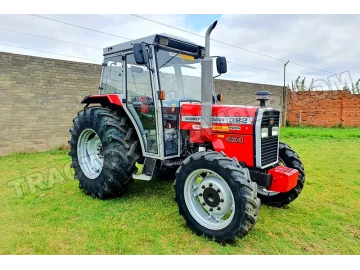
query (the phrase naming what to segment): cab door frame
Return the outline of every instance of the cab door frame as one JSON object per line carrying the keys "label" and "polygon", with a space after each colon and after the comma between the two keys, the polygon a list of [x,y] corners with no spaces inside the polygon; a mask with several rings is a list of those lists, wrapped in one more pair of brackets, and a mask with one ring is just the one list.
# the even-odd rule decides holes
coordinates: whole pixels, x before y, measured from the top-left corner
{"label": "cab door frame", "polygon": [[[159,91],[159,87],[157,81],[157,69],[156,64],[153,56],[153,59],[149,59],[149,66],[154,71],[148,70],[150,78],[152,96],[154,105],[155,119],[156,132],[157,138],[156,138],[158,153],[152,153],[147,151],[147,143],[146,138],[142,135],[135,119],[132,114],[129,110],[127,103],[128,102],[124,103],[124,109],[134,126],[140,141],[143,156],[146,157],[154,158],[163,160],[164,158],[163,136],[163,132],[162,125],[158,124],[163,122],[163,120],[160,100],[158,98],[157,91]],[[123,53],[124,78],[123,83],[123,89],[125,89],[126,97],[126,101],[128,101],[127,75],[127,63],[126,59],[127,55],[133,54],[132,49]],[[149,50],[153,50],[153,46],[149,46]]]}
{"label": "cab door frame", "polygon": [[[177,137],[178,135],[177,144],[178,148],[177,150],[177,154],[165,156],[165,138],[164,115],[164,109],[162,100],[158,100],[160,109],[159,116],[161,116],[161,123],[164,123],[159,127],[160,131],[159,134],[161,134],[162,150],[162,158],[163,160],[175,158],[180,157],[181,153],[182,145],[181,146],[182,140],[181,135],[180,124],[181,106],[182,102],[179,103],[179,107],[177,128]],[[152,51],[154,69],[154,79],[156,83],[157,91],[159,91],[161,86],[160,83],[159,72],[157,64],[158,64],[157,58],[156,47],[158,45],[151,45]],[[176,87],[178,92],[183,92],[184,90],[182,74],[182,70],[177,67],[174,67],[174,73],[178,81]],[[162,47],[165,51],[172,52],[179,52],[175,49]],[[166,89],[161,89],[164,90]]]}

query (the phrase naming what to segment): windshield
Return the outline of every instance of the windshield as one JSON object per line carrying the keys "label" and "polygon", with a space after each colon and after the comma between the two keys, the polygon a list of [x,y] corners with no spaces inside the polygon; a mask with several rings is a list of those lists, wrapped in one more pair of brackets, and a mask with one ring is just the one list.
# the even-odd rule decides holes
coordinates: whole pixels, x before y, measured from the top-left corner
{"label": "windshield", "polygon": [[185,100],[193,100],[200,101],[201,97],[201,59],[196,59],[192,56],[184,54],[180,51],[172,52],[160,49],[157,53],[157,58],[159,70],[160,86],[161,90],[165,91],[165,101],[178,100],[180,99]]}

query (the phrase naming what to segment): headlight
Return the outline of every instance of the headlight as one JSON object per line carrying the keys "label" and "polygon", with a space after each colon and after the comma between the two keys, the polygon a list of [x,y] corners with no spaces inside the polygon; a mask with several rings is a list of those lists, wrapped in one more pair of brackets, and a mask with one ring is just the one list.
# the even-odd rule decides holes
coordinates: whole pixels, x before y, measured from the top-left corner
{"label": "headlight", "polygon": [[272,130],[272,136],[278,136],[279,134],[279,128],[277,127],[273,127]]}
{"label": "headlight", "polygon": [[269,132],[268,128],[262,128],[261,131],[261,138],[267,138],[269,136]]}

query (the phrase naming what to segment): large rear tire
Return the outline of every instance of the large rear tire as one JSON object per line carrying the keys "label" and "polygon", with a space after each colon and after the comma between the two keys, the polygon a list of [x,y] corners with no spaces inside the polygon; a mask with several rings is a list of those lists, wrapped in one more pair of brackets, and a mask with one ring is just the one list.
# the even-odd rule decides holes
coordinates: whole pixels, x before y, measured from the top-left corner
{"label": "large rear tire", "polygon": [[231,242],[248,234],[255,224],[258,218],[258,213],[260,205],[260,201],[257,197],[257,184],[251,181],[248,169],[241,166],[236,159],[232,159],[221,153],[211,151],[195,153],[184,160],[181,167],[177,170],[175,183],[176,201],[179,208],[179,212],[184,218],[188,227],[195,231],[197,235],[203,235],[213,238],[221,243]]}
{"label": "large rear tire", "polygon": [[281,207],[290,203],[296,199],[302,191],[305,181],[305,175],[304,166],[297,153],[288,145],[281,142],[279,144],[279,160],[281,165],[298,170],[299,173],[297,185],[294,188],[287,192],[281,193],[268,191],[259,187],[258,196],[261,200],[261,202],[270,206]]}
{"label": "large rear tire", "polygon": [[139,149],[139,144],[136,133],[127,117],[121,115],[117,112],[104,107],[90,107],[79,112],[77,116],[73,121],[74,126],[70,130],[71,138],[69,142],[71,150],[69,154],[72,159],[72,166],[75,171],[75,176],[79,181],[79,186],[86,194],[96,198],[104,199],[118,196],[125,192],[129,185],[133,180],[132,175],[137,172],[136,161],[140,158]]}

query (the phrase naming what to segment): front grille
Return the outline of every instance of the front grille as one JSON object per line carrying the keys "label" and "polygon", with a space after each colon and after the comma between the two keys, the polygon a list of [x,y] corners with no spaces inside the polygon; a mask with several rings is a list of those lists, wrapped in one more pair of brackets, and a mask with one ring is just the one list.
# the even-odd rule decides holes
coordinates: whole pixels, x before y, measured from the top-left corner
{"label": "front grille", "polygon": [[272,163],[276,162],[278,158],[278,137],[276,136],[268,138],[266,138],[262,139],[261,144],[261,165],[262,167]]}
{"label": "front grille", "polygon": [[261,141],[261,167],[265,167],[266,166],[274,163],[278,161],[278,135],[274,136],[272,136],[272,128],[275,127],[279,127],[280,121],[280,112],[278,111],[264,111],[261,123],[261,128],[265,127],[269,129],[269,137],[267,138],[262,138]]}
{"label": "front grille", "polygon": [[[278,111],[266,111],[262,113],[264,114],[263,115],[261,125],[262,127],[266,127],[279,126],[280,116],[280,112]],[[273,119],[273,124],[270,123],[270,120]]]}

